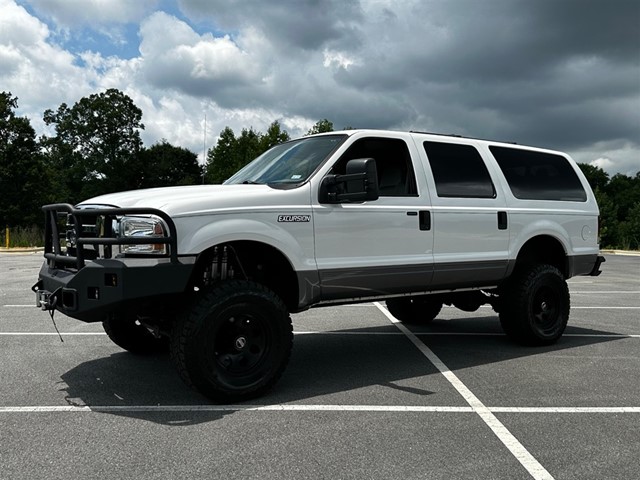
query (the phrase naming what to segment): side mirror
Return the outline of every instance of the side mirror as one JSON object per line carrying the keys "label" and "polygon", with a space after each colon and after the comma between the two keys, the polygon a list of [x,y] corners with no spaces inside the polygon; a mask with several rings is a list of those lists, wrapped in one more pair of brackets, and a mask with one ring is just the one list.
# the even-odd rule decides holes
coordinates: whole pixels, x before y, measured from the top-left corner
{"label": "side mirror", "polygon": [[372,158],[365,158],[361,159],[354,159],[347,162],[345,175],[327,175],[321,182],[319,193],[319,203],[334,203],[355,202],[377,200],[379,197],[377,172],[375,160]]}

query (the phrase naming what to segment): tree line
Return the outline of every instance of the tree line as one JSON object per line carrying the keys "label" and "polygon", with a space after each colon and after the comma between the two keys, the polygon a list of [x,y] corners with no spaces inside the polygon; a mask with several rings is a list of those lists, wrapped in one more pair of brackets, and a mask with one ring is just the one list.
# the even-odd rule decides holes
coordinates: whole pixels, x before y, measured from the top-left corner
{"label": "tree line", "polygon": [[[215,145],[207,151],[205,164],[200,166],[196,153],[163,140],[149,147],[143,145],[140,132],[145,128],[142,122],[142,112],[128,96],[115,88],[80,99],[72,107],[64,103],[55,110],[45,110],[43,120],[53,134],[37,137],[29,118],[17,116],[18,99],[9,92],[0,92],[0,226],[25,227],[41,224],[43,217],[40,207],[48,203],[75,203],[99,195],[118,191],[165,186],[222,182],[253,159],[276,144],[289,140],[289,135],[276,120],[262,133],[250,128],[242,130],[238,136],[229,126],[222,130]],[[611,177],[600,168],[585,164],[579,164],[597,196],[601,211],[601,246],[617,248],[640,248],[640,171],[633,178],[619,173]],[[333,123],[325,119],[317,122],[306,134],[333,131]]]}
{"label": "tree line", "polygon": [[140,133],[144,128],[141,111],[128,96],[117,90],[113,89],[81,99],[72,106],[62,103],[56,111],[45,110],[42,121],[55,133],[37,138],[29,118],[17,116],[18,99],[8,92],[0,92],[0,226],[21,227],[41,224],[44,218],[40,208],[47,203],[77,203],[84,199],[115,191],[172,185],[183,185],[201,182],[202,170],[197,160],[197,155],[185,148],[174,146],[163,140],[148,148],[143,146]]}
{"label": "tree line", "polygon": [[600,168],[592,165],[579,163],[579,165],[595,194],[600,210],[599,228],[601,248],[615,248],[640,250],[640,170],[632,177],[619,173],[611,177]]}

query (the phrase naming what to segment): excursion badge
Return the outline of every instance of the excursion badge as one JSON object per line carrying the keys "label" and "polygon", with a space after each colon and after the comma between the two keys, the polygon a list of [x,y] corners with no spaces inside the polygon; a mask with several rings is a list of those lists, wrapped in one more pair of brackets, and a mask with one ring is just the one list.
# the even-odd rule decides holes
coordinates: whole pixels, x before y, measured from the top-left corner
{"label": "excursion badge", "polygon": [[277,221],[281,223],[291,223],[310,222],[310,215],[278,215]]}

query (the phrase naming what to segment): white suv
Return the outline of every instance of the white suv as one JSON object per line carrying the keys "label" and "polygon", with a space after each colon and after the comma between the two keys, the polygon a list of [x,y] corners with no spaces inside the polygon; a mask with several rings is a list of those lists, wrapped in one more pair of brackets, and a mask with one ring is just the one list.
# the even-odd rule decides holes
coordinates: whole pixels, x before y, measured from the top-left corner
{"label": "white suv", "polygon": [[571,157],[559,152],[483,140],[415,132],[352,130],[304,137],[273,147],[222,184],[164,188],[103,195],[75,206],[60,204],[44,206],[47,216],[46,259],[34,288],[39,306],[88,322],[101,321],[112,340],[127,350],[139,353],[169,348],[184,380],[217,402],[243,400],[264,392],[278,380],[288,361],[293,341],[290,314],[318,306],[385,299],[390,312],[402,322],[425,323],[435,319],[444,303],[472,312],[487,302],[493,306],[508,337],[525,344],[550,344],[563,334],[569,315],[569,296],[566,280],[575,275],[599,275],[602,261],[597,241],[598,207],[588,183]]}

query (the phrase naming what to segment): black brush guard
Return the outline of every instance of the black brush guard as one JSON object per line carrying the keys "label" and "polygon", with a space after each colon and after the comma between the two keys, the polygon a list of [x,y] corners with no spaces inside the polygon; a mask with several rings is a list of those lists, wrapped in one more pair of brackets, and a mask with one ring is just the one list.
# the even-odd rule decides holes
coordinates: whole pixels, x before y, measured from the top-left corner
{"label": "black brush guard", "polygon": [[[85,265],[86,254],[84,246],[91,245],[95,247],[104,246],[102,258],[112,258],[112,247],[124,245],[142,245],[165,244],[169,246],[169,256],[172,262],[177,262],[177,235],[175,225],[171,218],[164,212],[154,208],[94,208],[78,209],[69,204],[50,204],[42,208],[45,213],[45,245],[44,256],[53,268],[74,268],[80,271]],[[161,218],[169,229],[167,237],[115,237],[112,228],[113,221],[124,215],[143,216],[152,215]],[[75,247],[75,255],[63,251],[61,244],[61,236],[58,219],[63,216],[71,220],[71,224],[76,232]],[[83,219],[90,219],[93,224],[100,217],[102,217],[101,224],[104,230],[97,233],[96,237],[82,237]],[[127,254],[127,256],[146,256],[143,254]],[[164,255],[150,254],[154,257],[161,257]]]}

